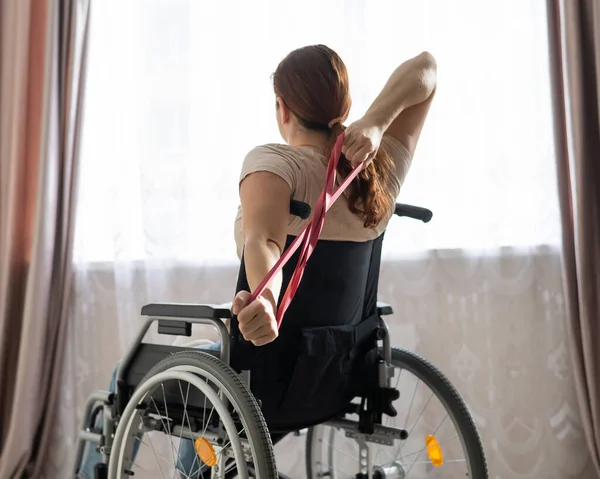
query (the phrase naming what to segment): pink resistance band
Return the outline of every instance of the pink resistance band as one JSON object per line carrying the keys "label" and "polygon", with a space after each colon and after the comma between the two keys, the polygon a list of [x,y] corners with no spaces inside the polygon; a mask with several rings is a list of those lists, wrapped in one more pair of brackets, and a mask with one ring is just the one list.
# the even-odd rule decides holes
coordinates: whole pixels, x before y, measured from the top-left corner
{"label": "pink resistance band", "polygon": [[337,167],[343,146],[344,134],[342,133],[337,139],[329,160],[326,175],[325,185],[314,208],[313,218],[304,229],[284,252],[276,263],[252,294],[250,301],[254,301],[264,290],[273,277],[281,271],[283,267],[290,259],[297,249],[301,248],[299,259],[284,295],[279,305],[276,317],[278,328],[281,324],[281,321],[295,294],[301,280],[306,264],[316,245],[324,224],[326,213],[332,205],[349,185],[362,169],[364,164],[355,167],[338,188],[334,191]]}

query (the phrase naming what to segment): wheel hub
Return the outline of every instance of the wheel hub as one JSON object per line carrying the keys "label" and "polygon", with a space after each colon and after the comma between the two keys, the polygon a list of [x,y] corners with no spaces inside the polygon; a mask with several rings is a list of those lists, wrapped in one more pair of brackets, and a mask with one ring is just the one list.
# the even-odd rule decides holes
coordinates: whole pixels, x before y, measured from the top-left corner
{"label": "wheel hub", "polygon": [[[387,465],[378,466],[374,466],[372,475],[373,479],[405,479],[406,475],[404,468],[400,462],[394,462]],[[354,479],[368,479],[368,475],[364,473],[360,473],[356,475],[355,474]]]}
{"label": "wheel hub", "polygon": [[373,471],[373,479],[405,479],[405,472],[404,468],[400,462],[394,462],[388,465],[374,466]]}

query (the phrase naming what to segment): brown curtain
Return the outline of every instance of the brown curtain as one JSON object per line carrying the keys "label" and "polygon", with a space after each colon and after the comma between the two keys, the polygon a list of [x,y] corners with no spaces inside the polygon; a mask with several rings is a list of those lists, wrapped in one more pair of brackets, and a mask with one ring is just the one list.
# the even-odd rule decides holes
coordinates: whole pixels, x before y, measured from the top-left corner
{"label": "brown curtain", "polygon": [[44,467],[43,460],[49,450],[50,433],[57,406],[69,303],[75,188],[89,11],[89,0],[0,0],[0,478],[40,477]]}
{"label": "brown curtain", "polygon": [[584,431],[596,471],[600,476],[600,127],[600,0],[548,0],[549,38],[555,124],[556,157],[561,211],[563,250],[563,270],[568,322],[578,399]]}

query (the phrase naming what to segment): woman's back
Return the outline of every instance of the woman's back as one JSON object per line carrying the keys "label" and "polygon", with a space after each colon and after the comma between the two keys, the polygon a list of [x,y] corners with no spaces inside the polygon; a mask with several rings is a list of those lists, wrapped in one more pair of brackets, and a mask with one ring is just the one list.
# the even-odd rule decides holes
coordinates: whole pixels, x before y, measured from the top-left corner
{"label": "woman's back", "polygon": [[[317,149],[307,146],[292,146],[281,144],[267,144],[255,148],[249,152],[244,161],[240,177],[240,183],[250,174],[258,172],[270,172],[284,179],[291,189],[292,199],[304,202],[314,207],[324,186],[327,163],[327,158]],[[369,228],[364,226],[363,220],[349,209],[347,196],[343,195],[332,206],[327,215],[320,238],[325,240],[362,242],[371,240],[380,236],[387,226],[389,220],[393,213],[392,209],[376,226]],[[387,185],[394,197],[398,196],[403,182],[410,167],[411,157],[407,149],[397,140],[391,136],[383,135],[382,146],[393,161],[395,169],[387,180]],[[243,212],[240,205],[235,221],[235,235],[238,257],[241,257],[244,244],[242,225]],[[288,230],[289,235],[298,235],[306,225],[307,221],[291,215]]]}

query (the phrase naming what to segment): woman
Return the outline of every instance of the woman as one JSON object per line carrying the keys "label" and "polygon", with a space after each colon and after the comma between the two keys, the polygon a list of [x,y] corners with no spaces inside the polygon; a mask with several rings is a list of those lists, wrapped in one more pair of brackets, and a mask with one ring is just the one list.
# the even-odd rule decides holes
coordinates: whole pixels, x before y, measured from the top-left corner
{"label": "woman", "polygon": [[[364,162],[369,163],[346,193],[329,210],[320,238],[330,240],[367,241],[381,235],[393,213],[396,199],[409,168],[436,87],[436,63],[431,54],[424,52],[400,65],[393,73],[381,92],[363,117],[345,129],[343,124],[349,113],[351,105],[348,76],[344,63],[334,51],[322,44],[294,50],[280,63],[274,75],[277,120],[280,133],[287,145],[263,145],[252,150],[244,161],[240,181],[241,204],[235,226],[238,255],[243,247],[247,277],[251,290],[256,287],[280,257],[288,234],[297,235],[305,224],[298,219],[289,220],[289,198],[300,200],[314,206],[323,187],[328,158],[338,135],[345,130],[343,155],[337,170],[342,175],[346,175],[352,167]],[[258,346],[269,343],[277,337],[275,313],[281,286],[281,274],[274,279],[261,296],[249,304],[250,292],[242,291],[234,298],[233,307],[245,339]]]}
{"label": "woman", "polygon": [[[321,235],[322,239],[362,242],[374,239],[384,231],[393,213],[396,199],[409,167],[436,88],[436,63],[431,54],[425,52],[403,63],[395,70],[378,96],[363,117],[345,128],[343,124],[349,113],[351,105],[348,76],[344,63],[334,51],[322,44],[296,49],[282,60],[273,76],[276,99],[276,115],[280,133],[286,144],[267,144],[253,149],[244,159],[239,186],[241,204],[235,223],[235,235],[239,257],[243,249],[247,280],[252,291],[260,283],[282,254],[288,235],[298,235],[306,222],[289,216],[290,197],[314,206],[323,187],[329,155],[339,134],[345,131],[343,154],[337,170],[343,177],[355,166],[363,162],[368,164],[348,189],[329,210]],[[244,338],[259,347],[274,341],[278,337],[275,315],[282,282],[281,273],[273,279],[260,297],[250,303],[250,292],[242,291],[235,296],[232,308]],[[191,440],[181,443],[179,467],[186,477],[199,477],[198,464]],[[93,479],[93,466],[102,459],[96,451],[89,450],[79,477]]]}

